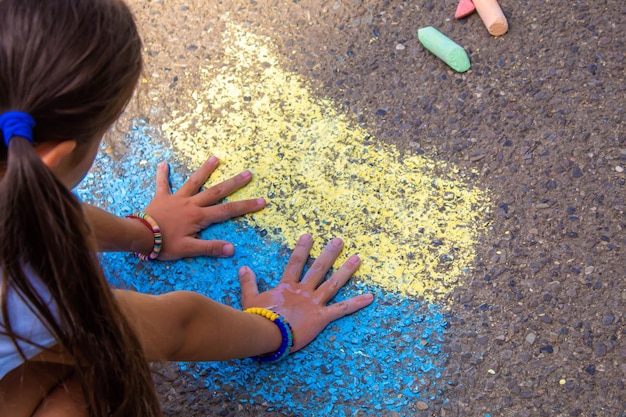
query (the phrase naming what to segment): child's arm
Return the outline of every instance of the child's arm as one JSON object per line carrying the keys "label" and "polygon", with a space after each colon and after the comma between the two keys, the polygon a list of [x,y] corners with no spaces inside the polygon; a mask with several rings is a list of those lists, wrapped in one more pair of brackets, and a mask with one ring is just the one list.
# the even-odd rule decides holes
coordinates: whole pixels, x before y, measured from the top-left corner
{"label": "child's arm", "polygon": [[[196,293],[186,292],[174,292],[157,296],[152,296],[122,290],[115,292],[121,306],[140,339],[148,360],[205,361],[240,358],[276,351],[281,341],[281,335],[276,325],[263,317],[247,313],[222,305]],[[340,239],[333,239],[301,279],[302,272],[312,245],[312,238],[305,234],[298,242],[286,268],[282,279],[275,289],[258,294],[255,274],[247,266],[240,269],[239,274],[242,290],[242,308],[259,307],[270,309],[283,316],[293,328],[295,344],[292,351],[300,349],[312,341],[330,322],[356,311],[370,304],[373,299],[372,294],[363,294],[331,305],[327,304],[358,268],[360,262],[357,256],[351,257],[324,282],[325,276],[342,250],[343,244]]]}
{"label": "child's arm", "polygon": [[[255,199],[217,204],[250,182],[251,176],[250,172],[246,171],[228,180],[200,192],[202,186],[217,167],[219,162],[212,156],[200,167],[176,193],[172,194],[168,178],[169,172],[167,163],[160,164],[157,170],[156,189],[155,197],[144,211],[155,219],[160,226],[163,237],[163,245],[158,260],[170,260],[194,256],[228,257],[233,255],[234,249],[230,242],[218,240],[201,240],[196,237],[199,232],[210,225],[263,209],[265,205],[265,199]],[[85,204],[84,211],[92,226],[100,251],[129,251],[147,254],[151,252],[154,245],[154,237],[150,230],[138,220],[118,217],[98,208]]]}
{"label": "child's arm", "polygon": [[195,292],[178,291],[156,296],[116,289],[116,296],[122,308],[138,335],[148,361],[213,361],[247,357],[277,350],[281,342],[281,334],[276,325],[261,316],[246,313],[216,302]]}
{"label": "child's arm", "polygon": [[104,210],[89,204],[83,204],[83,210],[92,228],[98,246],[98,250],[102,252],[127,252],[150,253],[154,245],[154,235],[147,227],[140,222],[134,219],[125,218],[116,216]]}

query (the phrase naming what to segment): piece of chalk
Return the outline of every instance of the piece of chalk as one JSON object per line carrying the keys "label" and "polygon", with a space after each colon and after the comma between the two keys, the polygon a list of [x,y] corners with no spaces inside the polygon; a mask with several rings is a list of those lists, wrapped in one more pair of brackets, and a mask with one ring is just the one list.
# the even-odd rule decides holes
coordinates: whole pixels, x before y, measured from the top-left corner
{"label": "piece of chalk", "polygon": [[470,63],[469,58],[465,50],[459,45],[433,27],[430,26],[419,29],[417,35],[419,40],[424,47],[442,60],[457,72],[466,72],[470,67]]}
{"label": "piece of chalk", "polygon": [[471,14],[476,10],[474,4],[471,0],[460,0],[455,13],[455,19],[461,19]]}
{"label": "piece of chalk", "polygon": [[497,0],[472,0],[477,11],[489,33],[493,36],[500,36],[504,34],[508,31],[508,22]]}

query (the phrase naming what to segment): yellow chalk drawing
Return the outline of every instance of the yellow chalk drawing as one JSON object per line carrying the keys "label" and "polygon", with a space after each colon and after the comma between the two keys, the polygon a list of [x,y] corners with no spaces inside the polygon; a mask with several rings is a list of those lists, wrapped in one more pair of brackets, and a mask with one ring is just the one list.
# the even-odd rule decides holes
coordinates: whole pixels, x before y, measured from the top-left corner
{"label": "yellow chalk drawing", "polygon": [[229,24],[223,34],[224,60],[201,70],[201,78],[204,88],[193,93],[195,108],[175,113],[162,127],[165,136],[170,138],[174,148],[198,165],[213,153],[223,161],[212,183],[249,168],[254,174],[253,182],[231,199],[266,197],[269,204],[265,210],[245,218],[254,226],[267,232],[267,237],[292,246],[302,232],[311,233],[315,239],[314,255],[319,254],[324,243],[334,236],[343,238],[347,245],[344,257],[357,252],[363,261],[358,276],[365,281],[395,292],[431,299],[449,291],[473,264],[475,239],[483,225],[488,202],[487,193],[467,184],[456,168],[418,156],[401,156],[395,147],[380,143],[348,117],[336,111],[333,101],[314,97],[301,77],[281,69],[281,60],[270,39],[255,35],[237,25]]}

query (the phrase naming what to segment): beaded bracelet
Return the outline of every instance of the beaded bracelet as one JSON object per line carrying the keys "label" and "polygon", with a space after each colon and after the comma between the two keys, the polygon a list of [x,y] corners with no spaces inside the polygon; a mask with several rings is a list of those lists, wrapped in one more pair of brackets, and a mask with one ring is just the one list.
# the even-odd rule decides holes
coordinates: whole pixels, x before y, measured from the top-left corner
{"label": "beaded bracelet", "polygon": [[128,218],[133,218],[139,220],[151,230],[154,236],[154,245],[152,250],[150,254],[145,254],[137,253],[137,255],[140,259],[145,261],[157,259],[159,255],[162,248],[162,241],[163,243],[160,227],[152,217],[142,212],[138,212],[125,216]]}
{"label": "beaded bracelet", "polygon": [[251,357],[258,362],[277,362],[288,356],[294,344],[294,333],[289,323],[280,315],[270,310],[263,308],[254,307],[244,310],[244,312],[262,316],[273,322],[280,330],[282,337],[282,341],[280,347],[275,352]]}

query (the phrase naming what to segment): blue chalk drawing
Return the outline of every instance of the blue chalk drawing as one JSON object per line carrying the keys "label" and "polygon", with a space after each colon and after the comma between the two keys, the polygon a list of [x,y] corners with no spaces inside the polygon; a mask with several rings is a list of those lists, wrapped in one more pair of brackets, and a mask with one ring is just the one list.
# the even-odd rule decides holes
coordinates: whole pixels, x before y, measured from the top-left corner
{"label": "blue chalk drawing", "polygon": [[[242,402],[265,404],[272,410],[295,413],[300,416],[327,416],[376,415],[392,410],[402,415],[411,415],[415,401],[432,401],[435,397],[446,357],[442,350],[443,334],[447,326],[445,314],[438,305],[417,301],[373,287],[367,286],[356,280],[341,290],[335,300],[340,300],[362,292],[373,292],[376,300],[371,306],[330,325],[313,343],[278,364],[260,365],[249,359],[224,362],[180,363],[181,368],[195,377],[204,379],[208,390],[221,391]],[[102,264],[112,286],[156,294],[177,290],[192,290],[234,307],[239,307],[240,291],[236,269],[246,264],[257,273],[261,290],[277,283],[288,260],[290,251],[276,243],[262,237],[260,232],[247,225],[245,218],[212,226],[202,233],[203,238],[219,238],[231,241],[236,249],[235,256],[228,259],[197,258],[170,262],[142,262],[131,254],[112,253],[102,254]],[[112,146],[125,149],[122,155],[117,155],[104,143],[93,168],[75,193],[84,201],[103,207],[120,216],[144,208],[153,196],[155,168],[160,161],[169,161],[171,168],[171,181],[174,187],[182,185],[188,172],[183,172],[185,163],[158,141],[158,133],[144,121],[136,120],[122,143]]]}

